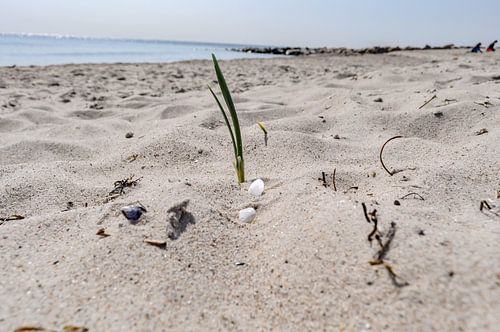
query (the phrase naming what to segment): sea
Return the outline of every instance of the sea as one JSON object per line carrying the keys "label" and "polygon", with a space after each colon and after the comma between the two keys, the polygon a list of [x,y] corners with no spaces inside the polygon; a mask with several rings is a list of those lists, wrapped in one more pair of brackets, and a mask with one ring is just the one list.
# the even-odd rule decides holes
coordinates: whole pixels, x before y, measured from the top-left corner
{"label": "sea", "polygon": [[178,41],[156,40],[124,39],[47,35],[0,33],[0,66],[22,66],[90,63],[147,63],[168,62],[199,59],[210,59],[212,53],[216,54],[218,59],[257,58],[269,58],[273,55],[237,52],[230,49],[248,47],[257,45],[247,45]]}

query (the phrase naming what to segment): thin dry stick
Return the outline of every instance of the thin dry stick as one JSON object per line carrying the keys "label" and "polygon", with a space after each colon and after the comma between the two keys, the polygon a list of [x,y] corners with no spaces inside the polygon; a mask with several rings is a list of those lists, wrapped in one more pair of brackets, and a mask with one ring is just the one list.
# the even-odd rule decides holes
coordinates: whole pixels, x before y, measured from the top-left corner
{"label": "thin dry stick", "polygon": [[391,141],[392,140],[399,138],[402,138],[402,136],[394,136],[385,142],[382,147],[379,154],[379,158],[382,165],[386,172],[391,176],[393,175],[393,172],[389,171],[386,167],[383,161],[382,156],[383,151],[387,143]]}
{"label": "thin dry stick", "polygon": [[334,191],[337,191],[336,184],[336,167],[333,172],[333,183]]}
{"label": "thin dry stick", "polygon": [[412,193],[409,193],[401,197],[400,199],[404,199],[409,196],[412,195],[416,196],[421,200],[423,201],[425,199],[419,194],[414,192],[410,192]]}
{"label": "thin dry stick", "polygon": [[384,259],[386,255],[390,248],[391,243],[395,237],[396,229],[396,225],[393,221],[391,224],[391,227],[387,235],[387,241],[383,243],[380,231],[377,229],[378,221],[376,215],[376,210],[371,211],[373,212],[368,212],[365,203],[362,203],[363,210],[365,218],[369,223],[374,223],[374,227],[371,233],[369,234],[368,239],[371,242],[374,236],[378,243],[380,248],[376,256],[375,260],[368,262],[372,265],[383,265],[387,271],[391,280],[396,287],[404,287],[409,285],[409,283],[405,281],[400,281],[397,279],[401,279],[394,271],[391,265],[388,264]]}
{"label": "thin dry stick", "polygon": [[480,202],[480,210],[481,212],[484,208],[488,208],[486,209],[491,210],[491,206],[489,205],[487,201],[484,200]]}
{"label": "thin dry stick", "polygon": [[422,105],[417,109],[422,109],[424,107],[434,99],[437,98],[437,95],[434,95]]}

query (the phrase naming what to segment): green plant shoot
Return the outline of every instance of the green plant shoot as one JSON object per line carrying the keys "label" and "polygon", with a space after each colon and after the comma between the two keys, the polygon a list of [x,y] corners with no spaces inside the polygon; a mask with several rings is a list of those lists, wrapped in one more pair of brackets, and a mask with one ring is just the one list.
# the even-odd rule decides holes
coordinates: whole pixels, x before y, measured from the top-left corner
{"label": "green plant shoot", "polygon": [[238,183],[245,182],[243,152],[243,146],[239,122],[232,98],[224,77],[214,54],[212,54],[212,58],[218,82],[220,88],[232,121],[232,127],[221,103],[213,90],[209,86],[209,89],[215,99],[217,104],[221,111],[225,122],[229,130],[233,146],[235,158],[234,165],[237,177]]}

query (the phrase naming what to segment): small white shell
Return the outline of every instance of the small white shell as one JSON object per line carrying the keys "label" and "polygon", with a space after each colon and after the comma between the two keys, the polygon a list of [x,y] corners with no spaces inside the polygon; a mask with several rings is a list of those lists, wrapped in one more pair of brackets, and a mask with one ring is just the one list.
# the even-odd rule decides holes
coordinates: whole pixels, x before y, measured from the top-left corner
{"label": "small white shell", "polygon": [[264,191],[264,183],[262,179],[258,179],[254,181],[253,181],[248,190],[249,193],[255,196],[261,196]]}
{"label": "small white shell", "polygon": [[241,222],[248,223],[252,222],[255,219],[256,215],[256,211],[254,208],[250,207],[250,208],[243,209],[239,211],[239,219]]}

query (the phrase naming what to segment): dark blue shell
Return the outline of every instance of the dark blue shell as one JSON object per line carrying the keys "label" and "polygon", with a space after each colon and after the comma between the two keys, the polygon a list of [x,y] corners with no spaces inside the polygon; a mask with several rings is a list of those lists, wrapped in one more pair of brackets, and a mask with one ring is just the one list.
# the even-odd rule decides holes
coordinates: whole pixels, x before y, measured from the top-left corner
{"label": "dark blue shell", "polygon": [[137,205],[128,205],[130,206],[125,206],[121,208],[121,211],[126,218],[130,221],[133,222],[137,222],[140,218],[144,212],[147,212],[145,208],[141,206]]}

